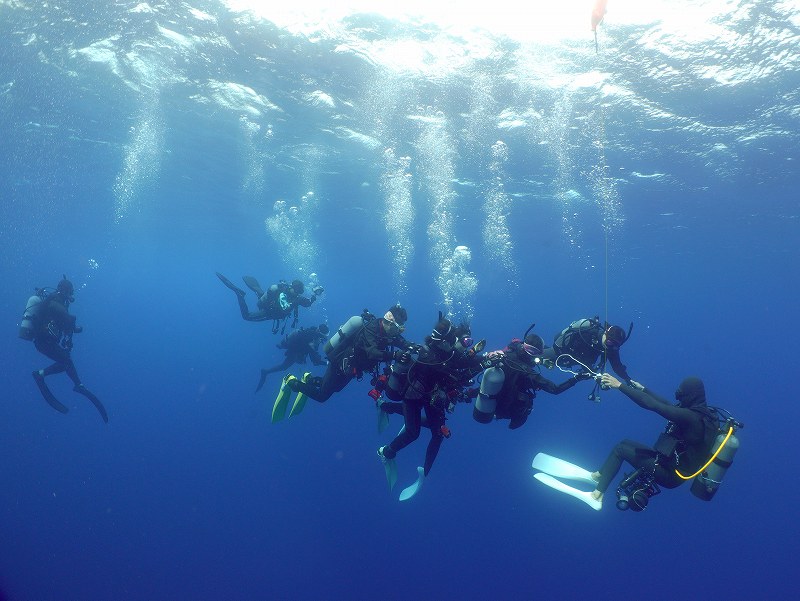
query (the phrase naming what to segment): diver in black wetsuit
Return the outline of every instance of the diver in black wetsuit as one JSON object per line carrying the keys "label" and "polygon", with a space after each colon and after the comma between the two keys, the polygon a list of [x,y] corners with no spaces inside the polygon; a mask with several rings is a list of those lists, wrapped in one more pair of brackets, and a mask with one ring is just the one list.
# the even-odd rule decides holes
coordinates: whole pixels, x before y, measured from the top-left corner
{"label": "diver in black wetsuit", "polygon": [[537,389],[551,394],[558,395],[574,386],[578,381],[592,377],[589,373],[579,374],[557,385],[537,372],[544,345],[543,340],[536,334],[528,333],[522,342],[518,339],[512,340],[506,349],[489,353],[486,358],[491,365],[484,371],[479,394],[473,412],[474,419],[481,423],[489,423],[494,419],[510,419],[509,428],[516,429],[524,424],[532,410]]}
{"label": "diver in black wetsuit", "polygon": [[678,465],[683,474],[693,474],[708,460],[709,450],[716,436],[718,420],[713,410],[707,407],[704,384],[698,377],[688,377],[682,381],[675,393],[677,406],[638,383],[625,384],[607,373],[602,375],[602,384],[609,388],[618,389],[641,407],[656,413],[670,422],[666,432],[661,435],[653,447],[625,439],[615,446],[598,472],[591,474],[597,482],[596,490],[591,493],[594,500],[601,500],[604,493],[617,474],[624,461],[636,468],[642,468],[652,474],[656,483],[665,488],[674,488],[686,481],[675,474]]}
{"label": "diver in black wetsuit", "polygon": [[250,312],[245,299],[246,292],[235,285],[227,278],[216,271],[217,276],[224,285],[235,292],[242,317],[247,321],[274,321],[273,328],[273,333],[277,333],[280,328],[281,321],[285,323],[289,316],[293,316],[292,328],[296,326],[298,319],[300,306],[310,307],[319,295],[323,293],[325,289],[320,286],[315,287],[310,298],[302,296],[305,290],[303,282],[299,280],[295,280],[290,284],[283,281],[270,286],[266,292],[261,287],[257,280],[251,276],[242,276],[245,283],[258,297],[257,310]]}
{"label": "diver in black wetsuit", "polygon": [[[620,347],[628,340],[632,328],[632,324],[627,333],[619,326],[601,323],[598,317],[576,320],[555,337],[553,347],[545,349],[542,355],[542,361],[545,367],[551,368],[555,366],[569,368],[581,364],[598,374],[602,372],[608,362],[615,373],[628,383],[632,380],[620,358]],[[595,387],[588,397],[592,400],[599,400],[598,391],[599,382],[596,382]]]}
{"label": "diver in black wetsuit", "polygon": [[305,382],[293,376],[286,377],[285,382],[289,388],[321,403],[327,401],[331,395],[342,390],[353,378],[361,379],[364,373],[375,371],[381,362],[388,362],[405,351],[410,345],[401,335],[407,318],[407,311],[398,304],[390,308],[382,318],[376,318],[366,311],[360,316],[354,316],[338,330],[325,349],[330,362],[323,377],[314,377]]}
{"label": "diver in black wetsuit", "polygon": [[320,343],[327,339],[329,332],[328,326],[324,323],[316,327],[302,328],[286,336],[277,347],[285,350],[285,360],[280,364],[273,367],[261,370],[261,376],[255,392],[257,392],[264,386],[267,374],[284,371],[294,364],[305,364],[308,357],[314,366],[325,365],[326,361],[322,359],[317,349]]}
{"label": "diver in black wetsuit", "polygon": [[83,328],[75,325],[76,317],[68,312],[69,303],[74,302],[74,288],[71,282],[64,277],[58,284],[54,293],[48,295],[42,290],[39,295],[40,300],[29,314],[27,308],[25,318],[32,324],[30,336],[37,350],[55,362],[46,368],[31,373],[43,397],[53,408],[62,413],[68,413],[68,408],[56,399],[45,382],[46,376],[66,372],[74,384],[73,390],[89,399],[99,412],[104,422],[108,423],[108,415],[100,400],[82,384],[71,357],[73,334],[82,332]]}
{"label": "diver in black wetsuit", "polygon": [[432,332],[425,340],[425,345],[419,348],[415,359],[409,354],[400,356],[392,367],[391,376],[385,381],[384,391],[387,397],[394,400],[402,399],[401,403],[383,401],[377,388],[369,393],[376,400],[380,411],[387,413],[402,413],[404,417],[404,428],[391,442],[378,450],[379,458],[384,462],[393,460],[398,452],[416,440],[422,427],[430,428],[431,438],[427,446],[422,477],[428,476],[444,438],[449,438],[450,432],[446,425],[446,412],[454,410],[456,403],[460,401],[469,402],[465,389],[482,369],[480,365],[481,358],[470,350],[472,339],[468,327],[464,325],[454,327],[449,320],[441,315]]}

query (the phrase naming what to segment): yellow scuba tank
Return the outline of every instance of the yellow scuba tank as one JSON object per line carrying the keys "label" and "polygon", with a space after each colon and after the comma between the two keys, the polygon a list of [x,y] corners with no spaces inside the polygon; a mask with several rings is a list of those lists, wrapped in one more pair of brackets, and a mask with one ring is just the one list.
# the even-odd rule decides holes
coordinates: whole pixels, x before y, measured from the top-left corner
{"label": "yellow scuba tank", "polygon": [[691,488],[691,493],[698,498],[705,501],[710,501],[714,496],[719,488],[724,477],[739,447],[739,442],[734,433],[736,422],[729,420],[717,436],[711,450],[711,459],[694,478]]}

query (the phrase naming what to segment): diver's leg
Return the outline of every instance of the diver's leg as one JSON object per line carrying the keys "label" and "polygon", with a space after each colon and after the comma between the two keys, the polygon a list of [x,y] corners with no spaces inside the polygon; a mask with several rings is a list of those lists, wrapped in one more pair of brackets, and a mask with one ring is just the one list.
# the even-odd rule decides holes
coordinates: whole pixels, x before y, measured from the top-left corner
{"label": "diver's leg", "polygon": [[305,382],[296,378],[290,381],[289,385],[293,390],[321,403],[327,401],[333,393],[343,388],[349,380],[349,378],[345,380],[344,384],[339,386],[339,380],[346,376],[333,364],[329,364],[322,378],[310,378]]}
{"label": "diver's leg", "polygon": [[397,401],[384,401],[380,406],[382,411],[388,414],[402,414],[404,409],[404,403]]}
{"label": "diver's leg", "polygon": [[224,285],[236,293],[238,297],[243,298],[246,294],[244,290],[241,289],[234,284],[227,278],[218,272],[215,272],[217,276],[222,282]]}
{"label": "diver's leg", "polygon": [[394,458],[399,450],[401,450],[416,440],[419,436],[421,425],[421,418],[422,408],[421,404],[404,401],[404,427],[400,434],[388,445],[383,448],[383,453],[386,458],[390,459]]}
{"label": "diver's leg", "polygon": [[258,392],[263,386],[265,382],[267,376],[272,373],[285,371],[287,369],[295,362],[292,356],[287,355],[284,361],[280,364],[271,368],[261,370],[261,374],[260,379],[255,392]]}
{"label": "diver's leg", "polygon": [[444,411],[425,405],[425,417],[431,432],[431,438],[427,446],[424,465],[424,476],[428,475],[437,456],[443,440],[442,426],[444,426],[445,418]]}
{"label": "diver's leg", "polygon": [[630,440],[626,439],[617,444],[611,452],[602,466],[599,470],[599,478],[595,493],[598,492],[602,495],[616,476],[624,461],[630,464],[635,468],[640,467],[653,459],[654,455],[654,451],[646,445]]}

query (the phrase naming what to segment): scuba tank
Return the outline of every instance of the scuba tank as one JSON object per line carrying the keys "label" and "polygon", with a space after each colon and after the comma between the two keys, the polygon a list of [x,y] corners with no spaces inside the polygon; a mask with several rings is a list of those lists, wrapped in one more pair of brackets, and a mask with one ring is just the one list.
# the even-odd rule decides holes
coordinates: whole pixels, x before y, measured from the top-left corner
{"label": "scuba tank", "polygon": [[737,428],[743,425],[730,418],[725,423],[724,427],[720,429],[710,450],[710,455],[712,459],[693,480],[691,488],[691,493],[698,498],[705,501],[710,501],[716,493],[739,447],[739,442],[734,433]]}
{"label": "scuba tank", "polygon": [[32,341],[36,334],[38,314],[44,306],[44,302],[47,297],[45,290],[41,289],[35,294],[28,299],[19,331],[19,337],[25,340]]}
{"label": "scuba tank", "polygon": [[335,334],[327,341],[324,347],[324,351],[329,360],[334,360],[337,354],[358,332],[363,327],[365,322],[363,316],[353,316],[339,328]]}
{"label": "scuba tank", "polygon": [[413,362],[409,360],[404,362],[396,361],[391,364],[391,370],[385,391],[386,397],[393,401],[398,401],[402,400],[408,385],[408,373]]}
{"label": "scuba tank", "polygon": [[492,421],[497,404],[497,397],[501,390],[505,379],[505,375],[502,369],[498,367],[489,367],[483,373],[480,387],[480,391],[475,403],[473,411],[473,418],[480,423],[488,423]]}

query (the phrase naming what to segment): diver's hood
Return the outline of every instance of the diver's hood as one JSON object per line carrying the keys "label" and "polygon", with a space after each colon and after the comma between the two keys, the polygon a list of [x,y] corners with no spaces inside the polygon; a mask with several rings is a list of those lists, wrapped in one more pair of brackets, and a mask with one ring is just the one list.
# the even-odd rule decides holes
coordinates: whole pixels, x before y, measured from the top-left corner
{"label": "diver's hood", "polygon": [[681,407],[688,408],[706,404],[706,397],[704,385],[701,379],[692,376],[684,379],[679,386],[675,393],[675,397]]}

